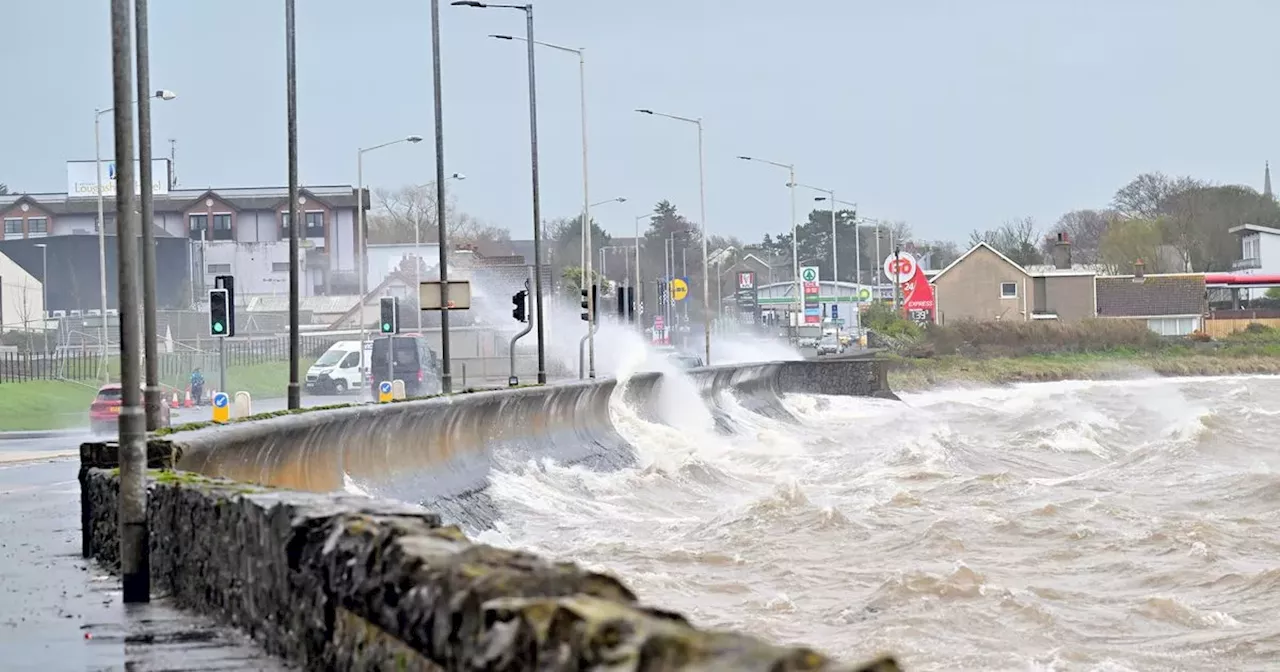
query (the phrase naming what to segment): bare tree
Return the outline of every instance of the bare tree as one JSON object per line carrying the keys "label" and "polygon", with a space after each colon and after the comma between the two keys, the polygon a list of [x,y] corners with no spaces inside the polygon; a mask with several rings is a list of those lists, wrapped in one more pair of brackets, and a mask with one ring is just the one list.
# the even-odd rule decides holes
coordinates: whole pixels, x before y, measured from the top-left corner
{"label": "bare tree", "polygon": [[1122,217],[1154,220],[1164,213],[1164,209],[1168,200],[1177,194],[1198,188],[1208,186],[1208,184],[1187,176],[1174,178],[1157,171],[1152,173],[1145,173],[1138,176],[1128,184],[1117,191],[1112,200],[1112,206]]}
{"label": "bare tree", "polygon": [[[416,240],[425,243],[435,243],[438,239],[436,196],[434,183],[419,186],[409,185],[392,190],[380,189],[374,191],[375,209],[368,216],[368,237],[370,243],[410,243]],[[509,231],[483,222],[457,209],[452,199],[446,206],[446,227],[450,245],[456,247],[510,239]]]}
{"label": "bare tree", "polygon": [[31,293],[27,277],[23,276],[21,280],[21,284],[17,287],[18,295],[16,305],[18,316],[22,323],[22,331],[28,334],[31,328],[30,324],[34,319],[34,307],[30,295]]}
{"label": "bare tree", "polygon": [[1049,254],[1056,239],[1056,233],[1066,233],[1071,244],[1073,260],[1080,263],[1091,264],[1101,263],[1099,248],[1111,222],[1120,218],[1120,214],[1113,210],[1103,210],[1083,209],[1069,212],[1062,215],[1056,224],[1050,228],[1041,248],[1044,254]]}
{"label": "bare tree", "polygon": [[986,243],[1016,263],[1025,267],[1042,263],[1044,258],[1037,246],[1038,239],[1037,228],[1033,218],[1028,216],[1008,220],[997,228],[985,231],[973,231],[970,236],[970,246],[983,242]]}

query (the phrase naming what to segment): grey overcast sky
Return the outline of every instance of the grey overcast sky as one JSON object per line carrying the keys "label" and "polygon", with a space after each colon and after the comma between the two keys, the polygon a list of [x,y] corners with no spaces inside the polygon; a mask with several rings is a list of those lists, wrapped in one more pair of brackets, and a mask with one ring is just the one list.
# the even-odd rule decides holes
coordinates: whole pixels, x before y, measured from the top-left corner
{"label": "grey overcast sky", "polygon": [[[535,0],[537,39],[587,49],[592,201],[625,195],[630,202],[598,208],[593,216],[613,233],[628,234],[634,218],[665,197],[696,220],[698,200],[694,127],[633,113],[643,107],[705,119],[709,230],[752,240],[789,227],[786,171],[735,160],[742,153],[797,165],[799,182],[833,188],[867,216],[907,220],[919,237],[963,239],[971,229],[1030,214],[1044,227],[1068,209],[1104,205],[1115,190],[1141,171],[1156,170],[1260,187],[1277,105],[1275,31],[1280,22],[1278,0],[644,0]],[[355,183],[355,149],[416,132],[429,140],[366,155],[366,182],[375,187],[424,182],[433,176],[429,5],[427,0],[298,0],[300,173],[304,184]],[[152,84],[178,92],[179,99],[152,107],[157,154],[178,140],[177,170],[182,188],[286,184],[283,0],[151,0]],[[93,158],[93,108],[111,105],[107,0],[0,0],[0,16],[9,27],[3,50],[9,102],[0,108],[0,181],[22,191],[63,191],[66,160]],[[488,33],[524,33],[522,12],[452,7],[445,0],[442,12],[446,168],[468,176],[453,189],[463,210],[527,239],[531,227],[526,64],[522,44],[487,39]],[[538,62],[543,217],[571,216],[582,207],[576,59],[569,54],[539,49]],[[800,213],[813,205],[812,194],[800,195]]]}

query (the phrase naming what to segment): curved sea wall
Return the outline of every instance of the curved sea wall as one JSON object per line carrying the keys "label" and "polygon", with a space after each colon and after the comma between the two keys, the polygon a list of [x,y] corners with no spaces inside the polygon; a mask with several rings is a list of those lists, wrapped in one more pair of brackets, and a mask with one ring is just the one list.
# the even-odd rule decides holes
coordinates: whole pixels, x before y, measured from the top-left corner
{"label": "curved sea wall", "polygon": [[[476,503],[465,496],[483,491],[490,469],[504,460],[544,456],[608,469],[633,463],[632,451],[610,422],[610,398],[621,393],[642,414],[661,420],[663,376],[643,373],[623,382],[606,380],[359,407],[320,410],[174,434],[148,445],[151,474],[148,508],[152,580],[185,606],[207,612],[243,629],[272,652],[310,669],[403,670],[897,670],[891,658],[863,666],[836,662],[808,648],[775,646],[744,635],[698,630],[679,615],[646,606],[618,579],[528,554],[471,543],[449,520],[466,519]],[[891,396],[879,362],[849,360],[826,362],[789,362],[695,370],[690,377],[712,407],[727,393],[749,408],[782,408],[777,395],[792,392]],[[114,444],[86,444],[80,448],[84,553],[115,569],[118,562],[118,479]],[[429,512],[406,503],[341,494],[344,473],[384,484],[398,500],[427,502]]]}

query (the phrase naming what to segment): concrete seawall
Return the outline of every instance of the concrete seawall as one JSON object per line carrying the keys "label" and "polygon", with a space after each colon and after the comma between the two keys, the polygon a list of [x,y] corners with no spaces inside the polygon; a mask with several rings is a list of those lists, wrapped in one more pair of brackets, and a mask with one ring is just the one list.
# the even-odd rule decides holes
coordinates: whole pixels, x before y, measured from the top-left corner
{"label": "concrete seawall", "polygon": [[[543,457],[610,470],[634,464],[633,451],[611,423],[610,405],[618,394],[647,418],[663,421],[663,387],[675,383],[658,374],[640,374],[622,382],[606,380],[359,407],[320,410],[174,434],[149,444],[152,473],[149,501],[152,581],[187,607],[210,612],[247,631],[271,651],[311,669],[484,670],[897,670],[890,658],[869,665],[841,664],[807,648],[780,647],[738,634],[699,631],[678,615],[639,604],[631,591],[617,579],[525,553],[472,544],[452,522],[478,526],[485,518],[483,493],[491,469],[507,461]],[[765,413],[786,413],[779,395],[793,392],[891,397],[880,363],[845,359],[837,362],[787,362],[706,368],[689,373],[696,390],[713,410],[730,393],[745,407]],[[117,478],[112,444],[85,444],[81,450],[83,550],[111,568],[117,563]],[[403,502],[424,502],[430,514],[406,503],[341,494],[345,476],[379,483],[379,490]]]}

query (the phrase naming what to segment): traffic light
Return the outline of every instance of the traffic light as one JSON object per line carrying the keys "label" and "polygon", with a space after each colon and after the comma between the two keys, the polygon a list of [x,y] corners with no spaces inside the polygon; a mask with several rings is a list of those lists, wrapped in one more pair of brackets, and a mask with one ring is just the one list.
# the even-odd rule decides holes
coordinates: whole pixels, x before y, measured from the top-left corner
{"label": "traffic light", "polygon": [[616,287],[616,309],[620,320],[625,321],[627,320],[627,298],[628,288],[622,287]]}
{"label": "traffic light", "polygon": [[227,289],[211,289],[209,296],[210,302],[210,335],[217,337],[224,337],[229,335],[230,316],[229,312],[230,298]]}
{"label": "traffic light", "polygon": [[527,304],[528,290],[520,290],[512,296],[512,302],[514,306],[512,312],[512,316],[516,321],[524,323],[528,321],[527,310]]}
{"label": "traffic light", "polygon": [[215,275],[215,288],[225,290],[227,310],[225,324],[225,336],[234,336],[236,330],[234,275]]}
{"label": "traffic light", "polygon": [[594,283],[591,287],[591,309],[593,320],[598,321],[599,299],[599,285]]}
{"label": "traffic light", "polygon": [[637,319],[636,310],[636,287],[626,287],[626,306],[627,310],[626,317],[627,321],[634,323]]}
{"label": "traffic light", "polygon": [[380,301],[380,332],[384,334],[395,334],[399,333],[398,315],[398,301],[397,297],[383,297]]}
{"label": "traffic light", "polygon": [[588,310],[590,305],[589,300],[588,288],[583,288],[580,290],[581,296],[580,306],[583,312],[579,315],[583,321],[589,321],[590,317]]}

